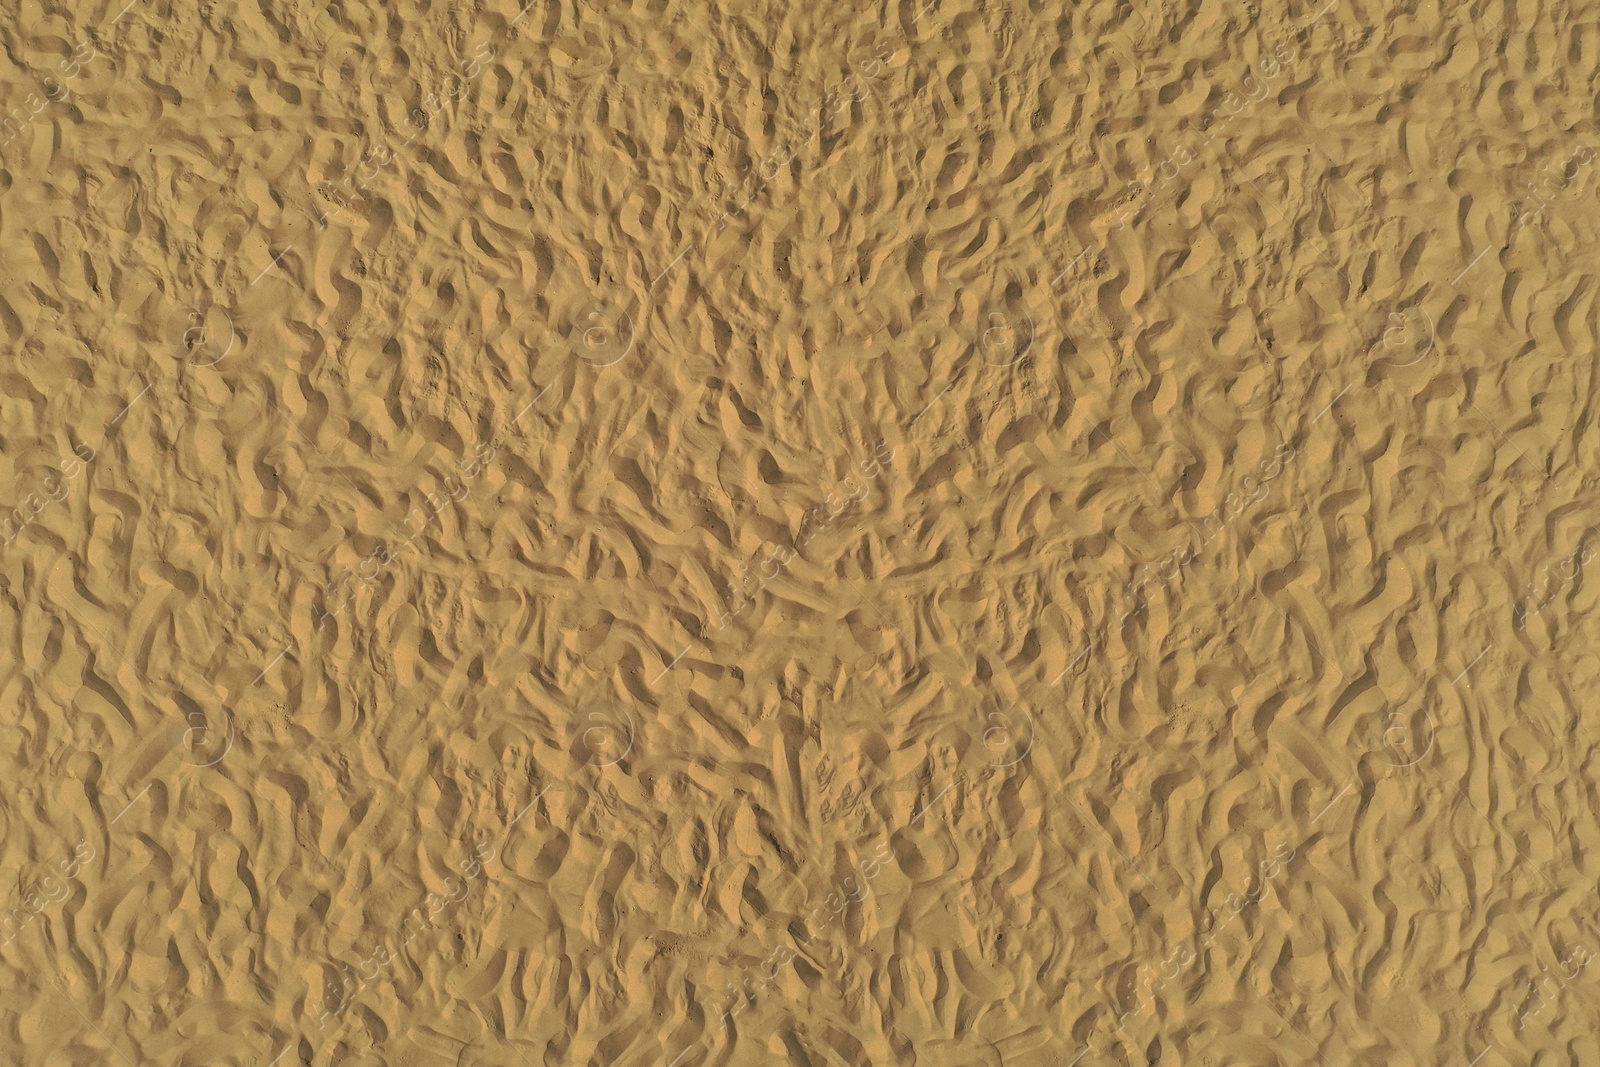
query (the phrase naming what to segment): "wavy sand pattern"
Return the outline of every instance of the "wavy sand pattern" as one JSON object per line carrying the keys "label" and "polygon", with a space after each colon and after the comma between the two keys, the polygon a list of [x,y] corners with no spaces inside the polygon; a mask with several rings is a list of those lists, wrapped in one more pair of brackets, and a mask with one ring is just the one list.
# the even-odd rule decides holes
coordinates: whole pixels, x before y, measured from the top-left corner
{"label": "wavy sand pattern", "polygon": [[0,327],[8,354],[0,387],[0,705],[7,723],[0,956],[7,1063],[55,1065],[1035,1065],[1600,1064],[1600,912],[1583,865],[1596,821],[1592,559],[1600,517],[1595,406],[1600,149],[1595,21],[1582,5],[1119,4],[957,0],[830,5],[618,0],[605,3],[22,3],[0,25]]}

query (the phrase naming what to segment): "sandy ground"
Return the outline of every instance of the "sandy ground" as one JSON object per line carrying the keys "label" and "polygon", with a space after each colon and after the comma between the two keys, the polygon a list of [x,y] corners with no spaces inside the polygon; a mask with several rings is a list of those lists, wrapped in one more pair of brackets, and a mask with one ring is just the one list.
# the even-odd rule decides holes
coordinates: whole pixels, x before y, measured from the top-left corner
{"label": "sandy ground", "polygon": [[1584,5],[877,3],[198,3],[15,0],[0,23],[0,331],[0,563],[5,1062],[34,1065],[1009,1065],[1598,1064],[1595,740],[1596,377],[1600,22]]}

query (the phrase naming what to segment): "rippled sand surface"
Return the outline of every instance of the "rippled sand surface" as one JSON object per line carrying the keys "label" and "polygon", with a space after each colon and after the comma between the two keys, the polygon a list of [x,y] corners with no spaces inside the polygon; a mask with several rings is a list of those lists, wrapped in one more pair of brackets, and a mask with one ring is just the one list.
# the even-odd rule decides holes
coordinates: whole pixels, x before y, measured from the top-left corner
{"label": "rippled sand surface", "polygon": [[830,5],[629,0],[466,3],[16,3],[0,26],[0,507],[4,1061],[32,1065],[952,1065],[1598,1064],[1595,768],[1596,334],[1600,161],[1595,10],[1579,5],[915,2]]}

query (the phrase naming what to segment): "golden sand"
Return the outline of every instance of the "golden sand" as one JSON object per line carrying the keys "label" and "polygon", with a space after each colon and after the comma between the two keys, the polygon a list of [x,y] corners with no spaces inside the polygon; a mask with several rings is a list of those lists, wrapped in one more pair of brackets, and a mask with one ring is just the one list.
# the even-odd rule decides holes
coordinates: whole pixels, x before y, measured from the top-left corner
{"label": "golden sand", "polygon": [[828,5],[622,0],[592,4],[18,2],[0,19],[0,322],[7,354],[0,407],[4,655],[5,1062],[34,1065],[1131,1065],[1598,1064],[1593,779],[1595,475],[1597,151],[1595,17],[1584,5],[1127,4],[954,0]]}

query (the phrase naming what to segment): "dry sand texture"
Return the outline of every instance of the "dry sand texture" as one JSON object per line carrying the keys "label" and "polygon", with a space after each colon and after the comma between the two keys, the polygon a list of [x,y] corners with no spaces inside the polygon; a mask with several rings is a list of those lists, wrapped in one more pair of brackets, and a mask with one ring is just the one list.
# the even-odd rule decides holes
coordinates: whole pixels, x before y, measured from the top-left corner
{"label": "dry sand texture", "polygon": [[443,3],[10,0],[0,32],[1,498],[4,1062],[56,1065],[1163,1065],[1600,1065],[1595,776],[1596,367],[1600,10],[1592,5],[1200,2],[1156,6],[1016,0],[825,4],[632,0]]}

